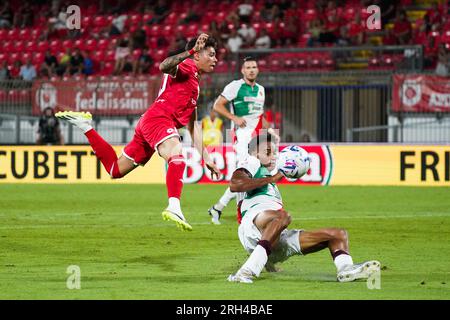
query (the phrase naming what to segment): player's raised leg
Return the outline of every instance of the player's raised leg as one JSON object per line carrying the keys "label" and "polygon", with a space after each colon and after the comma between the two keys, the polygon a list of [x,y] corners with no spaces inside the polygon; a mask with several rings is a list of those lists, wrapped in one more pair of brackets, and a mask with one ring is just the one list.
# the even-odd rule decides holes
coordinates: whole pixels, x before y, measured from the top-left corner
{"label": "player's raised leg", "polygon": [[258,277],[266,264],[273,247],[275,247],[283,230],[287,228],[291,221],[290,215],[285,210],[267,210],[260,213],[254,218],[254,223],[261,232],[261,239],[259,240],[257,245],[247,260],[237,273],[228,277],[229,281],[233,282],[252,283],[252,277]]}
{"label": "player's raised leg", "polygon": [[173,221],[183,230],[191,231],[192,229],[191,225],[186,220],[182,212],[180,202],[183,185],[183,176],[186,165],[185,160],[182,154],[182,146],[177,135],[176,137],[171,137],[159,144],[157,148],[159,153],[168,163],[168,168],[166,178],[166,183],[168,194],[168,207],[163,211],[162,215],[164,220],[169,220]]}
{"label": "player's raised leg", "polygon": [[82,130],[89,142],[97,157],[101,162],[106,170],[110,175],[114,179],[122,177],[134,169],[136,166],[133,161],[123,156],[123,154],[119,159],[116,153],[110,144],[103,139],[92,127],[92,115],[88,112],[63,111],[55,114],[55,116],[63,120],[65,120]]}
{"label": "player's raised leg", "polygon": [[346,282],[368,278],[371,274],[380,270],[380,264],[377,260],[368,261],[358,264],[354,264],[351,256],[349,253],[348,234],[346,230],[338,228],[326,228],[314,231],[304,231],[300,233],[299,239],[301,250],[304,255],[322,250],[322,249],[329,248],[337,270],[337,279],[341,282]]}

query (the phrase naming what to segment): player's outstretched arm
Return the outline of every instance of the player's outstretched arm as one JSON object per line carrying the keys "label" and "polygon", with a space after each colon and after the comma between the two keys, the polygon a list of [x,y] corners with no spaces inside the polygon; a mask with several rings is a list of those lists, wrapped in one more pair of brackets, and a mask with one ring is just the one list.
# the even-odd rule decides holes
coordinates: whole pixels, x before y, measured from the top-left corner
{"label": "player's outstretched arm", "polygon": [[266,185],[270,183],[276,183],[284,177],[279,171],[274,176],[262,178],[251,178],[249,173],[244,169],[237,169],[233,174],[230,183],[230,191],[235,192],[245,192],[259,188]]}
{"label": "player's outstretched arm", "polygon": [[177,66],[183,61],[190,56],[195,53],[201,51],[204,47],[207,40],[209,36],[206,34],[201,34],[198,38],[195,45],[193,49],[181,53],[167,58],[160,64],[159,69],[164,73],[174,76],[176,75]]}
{"label": "player's outstretched arm", "polygon": [[219,179],[221,173],[214,163],[210,158],[208,153],[206,149],[203,145],[201,123],[196,120],[196,112],[194,112],[191,117],[188,127],[191,137],[194,146],[197,150],[202,156],[206,166],[210,170],[212,178],[216,178]]}

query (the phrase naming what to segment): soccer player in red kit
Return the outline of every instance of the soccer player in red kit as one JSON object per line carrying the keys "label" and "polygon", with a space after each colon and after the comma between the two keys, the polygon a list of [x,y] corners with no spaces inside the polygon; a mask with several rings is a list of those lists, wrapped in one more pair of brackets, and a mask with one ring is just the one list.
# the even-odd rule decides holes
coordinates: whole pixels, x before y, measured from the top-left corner
{"label": "soccer player in red kit", "polygon": [[141,117],[135,129],[134,137],[124,148],[122,155],[118,158],[113,148],[92,127],[92,114],[85,112],[62,111],[55,114],[59,118],[64,119],[80,128],[85,134],[96,155],[112,178],[121,178],[130,172],[139,165],[145,165],[156,151],[168,164],[166,179],[169,206],[162,212],[163,219],[173,221],[183,230],[193,230],[183,215],[180,204],[180,198],[183,185],[182,179],[186,165],[182,152],[182,146],[177,129],[181,128],[187,125],[191,133],[195,146],[203,157],[205,164],[213,176],[219,177],[220,172],[211,160],[202,143],[200,128],[196,122],[196,115],[197,101],[199,94],[199,79],[201,74],[212,72],[217,61],[216,54],[216,41],[206,34],[202,34],[188,42],[185,52],[166,58],[160,65],[160,69],[164,74],[159,94],[155,101]]}

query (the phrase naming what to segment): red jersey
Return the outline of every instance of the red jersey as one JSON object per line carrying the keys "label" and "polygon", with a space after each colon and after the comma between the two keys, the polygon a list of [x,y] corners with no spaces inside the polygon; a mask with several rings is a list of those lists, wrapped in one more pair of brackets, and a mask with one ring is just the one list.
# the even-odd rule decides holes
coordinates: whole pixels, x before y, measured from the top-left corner
{"label": "red jersey", "polygon": [[179,128],[183,127],[188,124],[192,114],[197,106],[197,101],[199,94],[199,73],[197,67],[192,59],[186,59],[177,66],[177,71],[175,77],[173,77],[167,74],[164,74],[158,97],[149,109],[150,112],[155,115],[165,115],[173,119],[176,127]]}

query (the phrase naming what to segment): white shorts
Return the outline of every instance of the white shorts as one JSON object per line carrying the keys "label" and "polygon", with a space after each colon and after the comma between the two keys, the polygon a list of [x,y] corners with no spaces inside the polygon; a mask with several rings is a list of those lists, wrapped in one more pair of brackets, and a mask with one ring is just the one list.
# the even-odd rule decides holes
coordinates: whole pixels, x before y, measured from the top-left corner
{"label": "white shorts", "polygon": [[250,128],[246,127],[244,128],[240,128],[235,132],[236,134],[236,138],[237,140],[234,146],[236,154],[236,158],[238,162],[239,161],[245,159],[248,155],[249,154],[248,150],[248,146],[250,142],[252,137],[252,133],[254,132],[254,128]]}
{"label": "white shorts", "polygon": [[[270,203],[261,203],[251,208],[245,213],[238,230],[239,239],[245,250],[250,254],[254,250],[262,236],[259,230],[253,222],[256,216],[260,213],[267,210],[278,210],[282,208],[281,204],[274,202]],[[300,233],[304,230],[296,229],[290,230],[286,229],[281,232],[279,241],[276,246],[272,248],[272,252],[268,258],[268,261],[275,263],[284,261],[294,255],[302,255],[299,240]]]}

